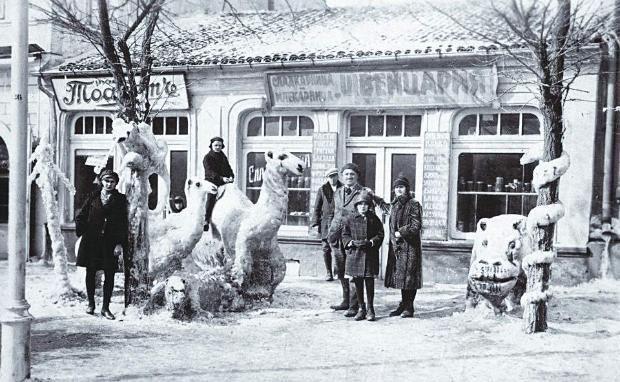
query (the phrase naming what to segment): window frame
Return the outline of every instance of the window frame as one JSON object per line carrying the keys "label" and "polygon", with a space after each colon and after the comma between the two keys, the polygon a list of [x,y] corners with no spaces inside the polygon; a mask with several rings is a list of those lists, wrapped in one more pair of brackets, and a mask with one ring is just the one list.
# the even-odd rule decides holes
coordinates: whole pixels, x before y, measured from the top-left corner
{"label": "window frame", "polygon": [[[283,118],[288,117],[297,117],[297,130],[300,131],[300,117],[306,117],[313,123],[313,133],[317,131],[317,125],[315,119],[311,114],[302,112],[288,112],[268,113],[256,111],[250,113],[244,118],[243,129],[243,144],[248,143],[263,142],[267,141],[272,142],[286,142],[292,139],[305,141],[312,142],[313,134],[307,135],[283,135]],[[279,118],[279,135],[264,135],[265,124],[265,118],[269,118],[271,117],[275,117]],[[263,133],[263,135],[251,136],[248,135],[248,129],[250,121],[258,117],[262,118],[261,126]]]}
{"label": "window frame", "polygon": [[[391,141],[399,141],[401,144],[403,139],[414,142],[417,141],[421,142],[424,130],[423,126],[425,118],[425,114],[423,111],[399,110],[376,111],[361,110],[345,114],[346,137],[345,138],[347,143],[356,143],[363,142],[367,143],[372,142],[381,142],[385,143]],[[387,136],[387,116],[402,116],[402,130],[400,136]],[[415,116],[420,117],[420,134],[416,136],[405,136],[405,116]],[[351,136],[351,117],[366,116],[366,121],[365,136]],[[373,116],[379,116],[383,117],[383,135],[368,135],[368,118]]]}
{"label": "window frame", "polygon": [[[532,147],[543,142],[543,126],[541,113],[537,109],[530,107],[517,107],[513,108],[505,108],[501,110],[483,108],[479,109],[468,109],[460,112],[453,118],[450,160],[449,189],[448,235],[450,239],[473,240],[476,232],[462,232],[457,229],[458,179],[459,158],[461,154],[477,153],[484,154],[522,154]],[[462,119],[471,114],[500,114],[503,113],[529,113],[537,116],[540,122],[540,134],[526,135],[501,135],[499,122],[502,118],[498,116],[498,129],[496,135],[459,135],[459,125]],[[520,122],[520,132],[523,126]],[[522,115],[519,120],[522,121]]]}

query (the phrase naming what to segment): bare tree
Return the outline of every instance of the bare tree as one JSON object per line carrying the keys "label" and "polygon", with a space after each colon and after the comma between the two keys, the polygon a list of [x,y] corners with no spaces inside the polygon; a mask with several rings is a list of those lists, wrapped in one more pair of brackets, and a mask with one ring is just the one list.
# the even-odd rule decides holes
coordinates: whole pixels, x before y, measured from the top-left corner
{"label": "bare tree", "polygon": [[[93,45],[104,61],[115,82],[115,95],[117,102],[117,117],[129,124],[136,125],[150,120],[151,106],[148,93],[153,62],[151,47],[153,33],[160,19],[165,0],[96,0],[95,6],[98,18],[94,19],[91,15],[95,12],[92,1],[86,8],[77,2],[70,0],[50,0],[50,9],[39,8],[56,25],[66,31],[80,37]],[[131,168],[131,179],[126,190],[127,197],[130,202],[129,211],[129,244],[125,258],[127,262],[125,273],[125,304],[141,305],[149,296],[148,262],[149,244],[147,233],[148,189],[148,177],[151,173],[149,168],[137,166]]]}
{"label": "bare tree", "polygon": [[[449,11],[433,7],[470,33],[499,47],[504,55],[518,62],[534,81],[524,81],[519,85],[536,85],[533,94],[537,99],[543,118],[544,147],[540,158],[543,162],[559,161],[563,153],[562,143],[565,127],[563,118],[565,101],[571,92],[573,83],[581,73],[584,65],[599,53],[598,49],[591,49],[596,35],[604,26],[607,11],[580,3],[571,6],[571,0],[526,1],[522,0],[495,1],[490,0],[485,11],[475,14],[480,24],[492,25],[498,34],[491,34],[465,24]],[[535,222],[534,235],[540,259],[528,263],[525,267],[528,279],[527,290],[523,316],[525,333],[545,331],[547,327],[547,303],[551,261],[553,257],[541,254],[554,254],[553,243],[555,219],[547,224]],[[560,216],[564,212],[558,203],[559,175],[539,186],[537,206],[556,206]],[[509,38],[504,34],[501,39],[498,31],[507,31]]]}

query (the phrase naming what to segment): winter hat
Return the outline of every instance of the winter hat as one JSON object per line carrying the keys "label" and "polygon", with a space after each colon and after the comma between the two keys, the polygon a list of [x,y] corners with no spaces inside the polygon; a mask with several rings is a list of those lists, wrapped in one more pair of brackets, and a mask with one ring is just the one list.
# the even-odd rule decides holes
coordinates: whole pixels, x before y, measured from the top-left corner
{"label": "winter hat", "polygon": [[218,141],[222,143],[222,147],[224,148],[225,147],[224,143],[224,139],[222,137],[216,136],[210,139],[210,143],[209,147],[211,148],[213,143],[216,141]]}
{"label": "winter hat", "polygon": [[117,184],[119,181],[119,177],[117,173],[109,169],[103,169],[98,176],[100,181],[107,177],[112,177],[115,181]]}
{"label": "winter hat", "polygon": [[409,180],[403,175],[401,174],[400,173],[394,182],[394,188],[399,186],[403,186],[407,188],[408,190],[410,187],[410,185]]}
{"label": "winter hat", "polygon": [[354,163],[347,163],[342,167],[341,172],[345,172],[343,171],[348,169],[351,170],[352,170],[357,173],[358,177],[360,174],[360,170],[358,166]]}
{"label": "winter hat", "polygon": [[327,178],[332,176],[333,175],[337,175],[339,172],[338,168],[334,167],[329,169],[325,172],[325,177]]}
{"label": "winter hat", "polygon": [[354,201],[354,206],[357,206],[357,204],[364,202],[370,206],[368,207],[372,207],[374,205],[372,196],[366,191],[361,191],[356,197]]}

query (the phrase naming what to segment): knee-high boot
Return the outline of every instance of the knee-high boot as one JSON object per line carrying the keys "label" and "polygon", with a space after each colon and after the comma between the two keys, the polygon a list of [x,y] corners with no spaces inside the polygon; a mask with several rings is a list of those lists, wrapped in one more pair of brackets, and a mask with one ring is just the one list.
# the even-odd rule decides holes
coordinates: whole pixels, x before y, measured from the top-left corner
{"label": "knee-high boot", "polygon": [[338,310],[345,310],[349,309],[350,292],[349,281],[346,279],[340,279],[342,290],[342,302],[339,304],[330,306],[331,309]]}
{"label": "knee-high boot", "polygon": [[402,318],[408,318],[413,317],[414,313],[413,302],[415,298],[417,290],[415,289],[409,289],[407,290],[406,291],[406,299],[403,301],[404,305],[404,310],[401,315]]}
{"label": "knee-high boot", "polygon": [[[346,317],[352,317],[356,315],[358,311],[359,307],[358,301],[357,290],[356,285],[353,279],[351,279],[350,284],[350,292],[349,307],[346,313],[345,314]],[[363,293],[363,288],[362,291]]]}

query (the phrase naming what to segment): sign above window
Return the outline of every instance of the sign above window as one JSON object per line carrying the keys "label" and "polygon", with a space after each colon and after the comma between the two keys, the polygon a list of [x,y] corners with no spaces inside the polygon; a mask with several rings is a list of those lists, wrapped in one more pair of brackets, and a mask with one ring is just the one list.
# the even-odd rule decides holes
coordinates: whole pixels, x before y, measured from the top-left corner
{"label": "sign above window", "polygon": [[[116,106],[116,90],[114,80],[110,77],[83,77],[79,78],[52,78],[52,83],[60,109],[64,111],[93,110],[113,110]],[[184,74],[171,74],[169,75],[152,75],[149,87],[149,99],[153,110],[184,110],[189,108]],[[135,80],[139,82],[139,77]]]}
{"label": "sign above window", "polygon": [[305,107],[318,108],[391,107],[456,107],[490,105],[497,97],[496,93],[498,82],[497,70],[494,66],[485,68],[422,70],[410,70],[343,72],[326,73],[320,72],[276,73],[268,73],[266,82],[270,105],[274,108],[301,108]]}

